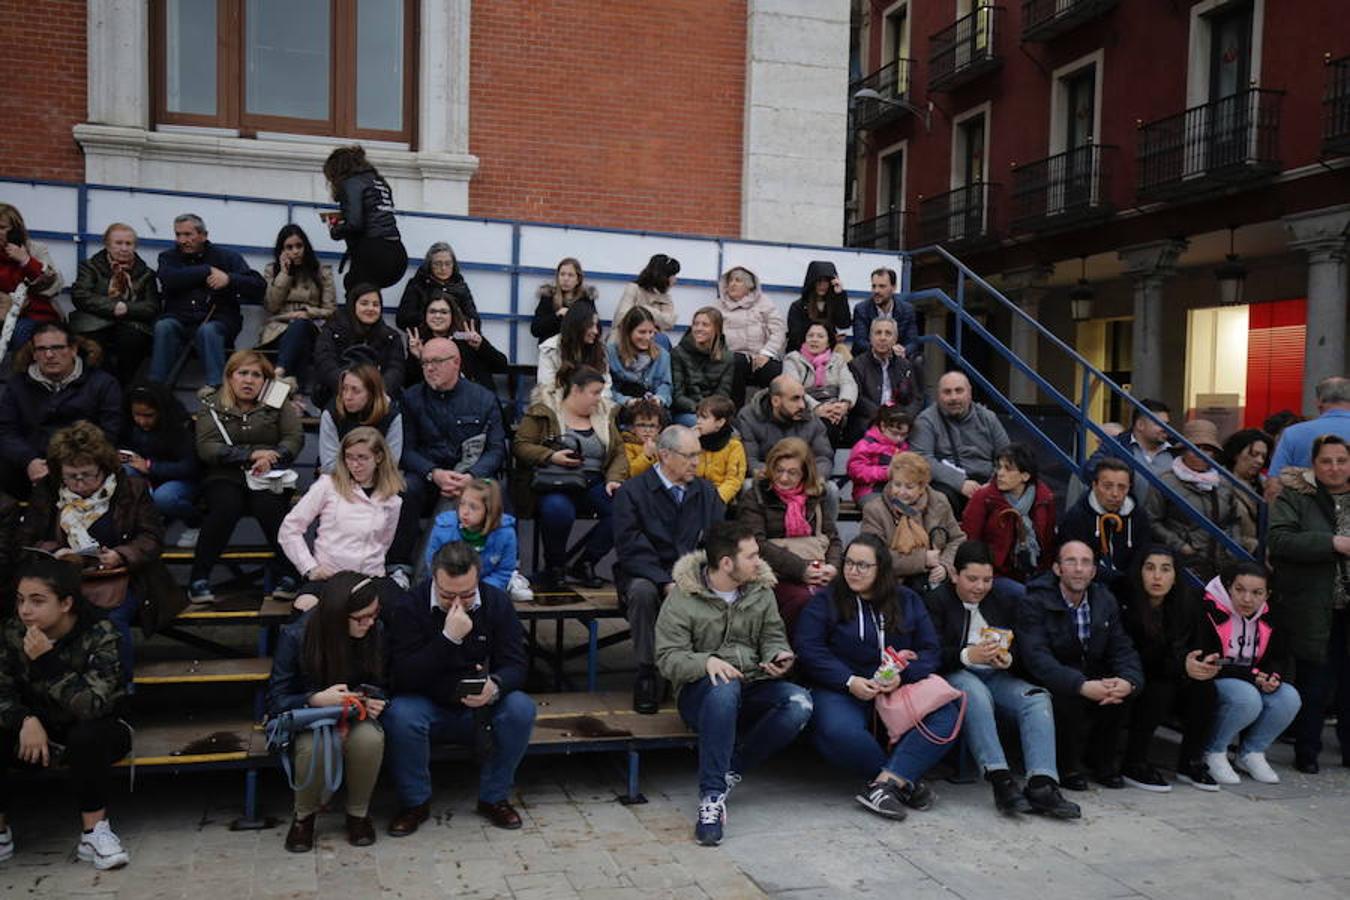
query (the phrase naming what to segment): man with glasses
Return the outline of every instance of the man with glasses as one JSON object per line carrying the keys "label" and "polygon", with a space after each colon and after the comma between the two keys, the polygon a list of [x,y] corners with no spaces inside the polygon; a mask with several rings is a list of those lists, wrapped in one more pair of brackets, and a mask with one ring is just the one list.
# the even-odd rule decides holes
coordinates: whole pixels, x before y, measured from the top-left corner
{"label": "man with glasses", "polygon": [[0,458],[4,482],[11,494],[27,498],[32,484],[49,476],[45,450],[53,433],[80,420],[88,420],[101,428],[114,443],[120,430],[122,410],[122,391],[114,377],[100,368],[90,365],[81,357],[76,339],[64,323],[52,322],[39,325],[28,345],[32,352],[32,362],[27,369],[12,375],[0,404]]}
{"label": "man with glasses", "polygon": [[674,588],[672,569],[678,559],[698,548],[708,528],[725,517],[725,508],[712,483],[696,476],[701,447],[696,430],[673,424],[662,431],[657,443],[658,463],[639,476],[625,481],[613,498],[616,559],[614,569],[617,592],[630,626],[638,672],[634,687],[634,711],[653,715],[659,708],[663,690],[656,671],[654,626],[662,603]]}
{"label": "man with glasses", "polygon": [[1089,788],[1081,766],[1085,761],[1101,785],[1117,790],[1125,785],[1119,770],[1119,735],[1129,700],[1145,684],[1140,658],[1123,626],[1119,608],[1110,591],[1093,580],[1096,569],[1092,547],[1072,539],[1061,545],[1052,572],[1033,580],[1019,609],[1016,637],[1022,663],[1031,680],[1050,690],[1055,719],[1056,753],[1062,787],[1079,792]]}
{"label": "man with glasses", "polygon": [[435,556],[433,574],[410,593],[394,599],[388,621],[391,701],[381,717],[388,749],[386,756],[400,806],[387,831],[396,838],[412,834],[429,818],[431,794],[430,747],[432,742],[470,746],[480,770],[477,812],[498,828],[519,829],[522,819],[509,801],[517,768],[528,746],[536,711],[534,702],[522,691],[529,668],[521,625],[509,597],[500,589],[479,581],[482,568],[478,553],[466,543],[456,542],[443,546]]}
{"label": "man with glasses", "polygon": [[506,436],[496,395],[480,385],[461,377],[461,354],[453,340],[438,338],[425,342],[421,353],[424,382],[407,389],[402,396],[404,441],[400,465],[406,474],[407,486],[396,536],[387,557],[397,580],[410,578],[421,518],[443,503],[456,503],[465,485],[475,478],[497,477],[505,462]]}

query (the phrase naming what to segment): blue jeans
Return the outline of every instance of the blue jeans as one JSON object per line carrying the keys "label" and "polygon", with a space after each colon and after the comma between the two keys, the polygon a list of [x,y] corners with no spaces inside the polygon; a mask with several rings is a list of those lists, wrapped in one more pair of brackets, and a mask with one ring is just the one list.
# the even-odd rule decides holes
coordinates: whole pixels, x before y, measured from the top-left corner
{"label": "blue jeans", "polygon": [[[428,802],[431,796],[430,745],[433,741],[472,746],[474,738],[474,710],[462,706],[446,707],[420,695],[405,694],[394,697],[380,718],[385,732],[388,765],[402,806],[408,808]],[[508,799],[516,770],[527,749],[536,713],[535,703],[523,692],[513,691],[504,695],[491,707],[495,750],[481,770],[478,798],[486,803],[498,803]]]}
{"label": "blue jeans", "polygon": [[598,562],[613,548],[612,499],[605,490],[605,483],[602,477],[590,483],[585,492],[577,494],[555,493],[541,494],[538,499],[537,522],[541,535],[545,564],[546,568],[562,568],[566,563],[567,547],[573,526],[579,513],[593,513],[598,519],[586,536],[580,559],[592,563]]}
{"label": "blue jeans", "polygon": [[811,696],[803,687],[777,679],[747,683],[737,680],[715,685],[706,677],[680,688],[678,705],[681,716],[688,726],[699,734],[699,796],[718,795],[726,792],[725,774],[730,771],[740,773],[754,767],[792,742],[808,723],[812,710]]}
{"label": "blue jeans", "polygon": [[118,652],[124,684],[132,682],[134,663],[134,646],[131,625],[139,606],[139,599],[133,591],[129,590],[123,602],[118,606],[107,610],[107,617],[118,633]]}
{"label": "blue jeans", "polygon": [[[193,326],[169,316],[163,316],[155,322],[150,378],[155,381],[166,382]],[[226,362],[227,328],[222,322],[208,320],[197,327],[192,341],[203,367],[203,384],[217,386],[222,383],[223,371]]]}
{"label": "blue jeans", "polygon": [[276,366],[285,370],[285,374],[298,378],[298,372],[309,355],[314,342],[316,327],[313,321],[306,319],[298,319],[289,322],[286,329],[276,341],[277,353]]}
{"label": "blue jeans", "polygon": [[176,520],[180,520],[190,527],[194,527],[200,519],[200,514],[195,504],[197,486],[193,482],[183,481],[167,481],[152,489],[153,503],[166,523]]}
{"label": "blue jeans", "polygon": [[1238,678],[1220,678],[1215,680],[1217,699],[1213,731],[1206,749],[1207,753],[1223,753],[1241,732],[1242,738],[1237,753],[1263,753],[1294,720],[1301,706],[1300,694],[1292,685],[1284,683],[1273,693],[1264,693],[1253,684]]}
{"label": "blue jeans", "polygon": [[963,733],[977,762],[985,772],[1009,768],[999,737],[997,725],[998,715],[1017,719],[1027,777],[1044,775],[1058,781],[1053,709],[1048,692],[1004,671],[992,669],[963,669],[945,676],[950,685],[967,693],[967,707]]}
{"label": "blue jeans", "polygon": [[[929,742],[917,728],[905,733],[888,755],[867,727],[872,715],[873,704],[835,690],[819,687],[812,690],[814,705],[811,735],[812,745],[828,762],[874,780],[883,769],[914,784],[945,755],[952,745]],[[955,727],[959,708],[957,702],[951,702],[929,714],[923,721],[930,730],[941,736],[949,735]]]}
{"label": "blue jeans", "polygon": [[1025,584],[1014,579],[1004,576],[996,576],[994,580],[994,590],[1006,596],[1015,598],[1019,601],[1023,600],[1026,596],[1026,588]]}

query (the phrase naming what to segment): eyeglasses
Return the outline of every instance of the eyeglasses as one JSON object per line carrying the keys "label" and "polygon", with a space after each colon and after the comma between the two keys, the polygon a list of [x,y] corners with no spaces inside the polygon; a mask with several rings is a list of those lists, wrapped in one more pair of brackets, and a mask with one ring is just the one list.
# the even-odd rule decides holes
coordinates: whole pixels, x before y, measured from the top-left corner
{"label": "eyeglasses", "polygon": [[843,559],[843,569],[863,573],[870,571],[876,567],[877,563],[847,558]]}
{"label": "eyeglasses", "polygon": [[690,462],[697,462],[701,455],[701,451],[682,452],[674,449],[666,451],[673,455],[680,457]]}
{"label": "eyeglasses", "polygon": [[423,367],[432,366],[438,366],[448,364],[452,362],[458,363],[461,359],[457,356],[451,356],[449,357],[425,358],[422,361]]}
{"label": "eyeglasses", "polygon": [[55,354],[70,349],[71,344],[62,344],[60,345],[48,345],[42,346],[34,345],[33,350],[34,354]]}
{"label": "eyeglasses", "polygon": [[377,620],[381,609],[377,606],[373,612],[362,614],[354,614],[348,616],[349,620],[354,623],[360,625],[370,624]]}
{"label": "eyeglasses", "polygon": [[71,484],[86,484],[100,481],[105,477],[99,472],[94,472],[90,473],[63,471],[62,476],[62,480]]}

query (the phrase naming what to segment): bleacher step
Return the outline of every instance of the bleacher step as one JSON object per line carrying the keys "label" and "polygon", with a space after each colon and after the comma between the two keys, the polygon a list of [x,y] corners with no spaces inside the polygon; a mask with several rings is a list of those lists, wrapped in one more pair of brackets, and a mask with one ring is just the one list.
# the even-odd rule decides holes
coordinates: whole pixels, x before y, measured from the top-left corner
{"label": "bleacher step", "polygon": [[689,730],[672,704],[653,715],[638,714],[632,708],[631,692],[598,692],[594,693],[557,693],[532,695],[538,709],[530,747],[586,741],[608,741],[621,742],[632,739],[692,739],[696,736]]}
{"label": "bleacher step", "polygon": [[138,766],[170,766],[235,763],[255,757],[266,757],[265,741],[258,725],[248,716],[225,717],[221,716],[185,721],[179,718],[136,724],[133,749],[134,759],[130,756],[116,764],[123,768],[133,763]]}
{"label": "bleacher step", "polygon": [[266,656],[242,659],[178,660],[140,664],[136,668],[133,678],[135,685],[199,684],[210,683],[261,683],[267,681],[271,672],[271,659]]}
{"label": "bleacher step", "polygon": [[292,602],[273,599],[269,596],[263,597],[255,593],[224,594],[213,604],[191,604],[175,618],[174,624],[265,624],[285,622],[292,614]]}

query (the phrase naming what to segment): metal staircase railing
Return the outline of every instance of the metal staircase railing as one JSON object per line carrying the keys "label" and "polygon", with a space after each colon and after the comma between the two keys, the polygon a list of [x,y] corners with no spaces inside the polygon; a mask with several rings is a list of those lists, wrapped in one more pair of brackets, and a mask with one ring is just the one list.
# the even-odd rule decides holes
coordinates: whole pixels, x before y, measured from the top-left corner
{"label": "metal staircase railing", "polygon": [[[935,256],[949,265],[955,278],[954,297],[938,287],[912,291],[910,281],[914,266],[903,266],[901,290],[911,302],[928,300],[940,304],[953,318],[954,327],[951,341],[940,335],[925,335],[922,340],[944,350],[950,362],[956,365],[998,405],[1027,430],[1073,472],[1082,477],[1089,433],[1097,437],[1103,447],[1119,446],[1119,442],[1090,418],[1089,409],[1094,390],[1099,386],[1154,423],[1162,427],[1175,447],[1191,450],[1207,461],[1235,492],[1257,502],[1260,543],[1254,554],[1249,552],[1225,531],[1207,518],[1149,468],[1124,449],[1118,455],[1132,470],[1136,478],[1144,478],[1152,488],[1182,508],[1234,558],[1245,561],[1263,561],[1268,506],[1264,498],[1158,417],[1095,366],[938,244],[901,253],[913,263]],[[993,385],[989,378],[967,362],[964,351],[970,334],[979,339],[998,356],[1024,375],[1076,424],[1076,439],[1072,456],[1054,442],[1015,403]],[[995,304],[1030,326],[1049,346],[1065,354],[1074,366],[1074,379],[1082,394],[1076,403],[1024,361],[990,331],[967,308],[969,286],[978,287],[983,300]]]}

